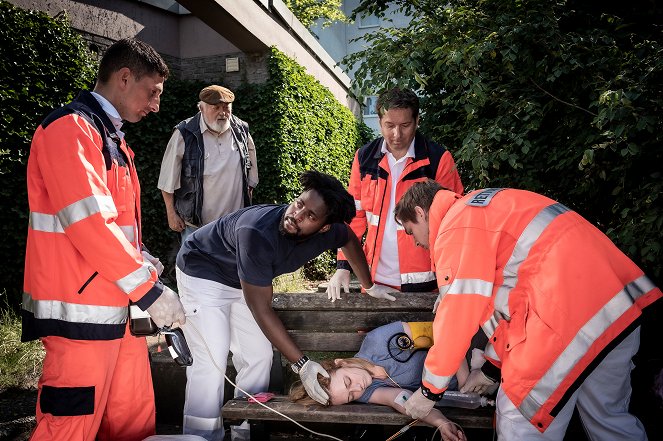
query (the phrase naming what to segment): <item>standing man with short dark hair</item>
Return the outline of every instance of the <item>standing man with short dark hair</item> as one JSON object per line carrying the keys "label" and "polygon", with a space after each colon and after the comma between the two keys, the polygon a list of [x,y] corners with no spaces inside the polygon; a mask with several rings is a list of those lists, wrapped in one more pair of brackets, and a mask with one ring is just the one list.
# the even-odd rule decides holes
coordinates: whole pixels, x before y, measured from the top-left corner
{"label": "standing man with short dark hair", "polygon": [[177,124],[164,154],[158,184],[163,196],[170,229],[181,233],[183,242],[186,237],[198,228],[238,209],[251,205],[253,191],[259,182],[255,147],[247,124],[233,114],[232,106],[235,99],[234,93],[223,86],[209,85],[199,92],[198,114]]}
{"label": "standing man with short dark hair", "polygon": [[[394,88],[385,91],[378,97],[377,108],[382,136],[363,146],[357,151],[353,162],[348,190],[355,200],[357,215],[350,224],[352,229],[359,239],[365,235],[364,249],[373,279],[378,283],[392,287],[392,291],[411,292],[434,291],[437,287],[434,273],[430,267],[430,256],[426,250],[414,247],[393,219],[393,210],[399,199],[414,183],[429,179],[435,180],[445,187],[458,193],[463,193],[463,187],[451,153],[445,147],[426,138],[417,131],[419,120],[419,100],[413,90]],[[333,301],[340,297],[342,289],[349,292],[350,268],[342,252],[338,252],[337,270],[330,280],[327,295]],[[394,301],[394,296],[386,294],[383,298]]]}
{"label": "standing man with short dark hair", "polygon": [[46,351],[39,387],[35,429],[31,440],[140,440],[155,433],[155,406],[146,341],[130,334],[127,323],[129,301],[148,312],[158,327],[186,321],[177,294],[159,282],[155,258],[141,254],[140,187],[134,163],[134,153],[127,145],[121,128],[124,121],[137,122],[152,112],[158,112],[161,94],[169,71],[161,56],[147,43],[131,38],[118,41],[108,48],[101,60],[96,84],[92,92],[82,91],[73,102],[51,113],[36,130],[32,142],[27,170],[30,217],[27,241],[22,319],[22,341],[40,339]]}

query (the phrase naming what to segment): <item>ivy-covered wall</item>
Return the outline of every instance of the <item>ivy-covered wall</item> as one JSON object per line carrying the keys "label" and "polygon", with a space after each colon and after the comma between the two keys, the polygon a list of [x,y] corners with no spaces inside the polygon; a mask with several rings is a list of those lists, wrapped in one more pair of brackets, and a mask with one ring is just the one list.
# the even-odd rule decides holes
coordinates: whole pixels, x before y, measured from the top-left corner
{"label": "ivy-covered wall", "polygon": [[28,221],[27,189],[25,173],[30,142],[34,131],[45,116],[52,110],[72,100],[79,89],[88,88],[93,84],[95,65],[83,41],[68,25],[64,20],[51,18],[43,13],[20,9],[6,2],[0,2],[0,15],[2,22],[0,29],[0,236],[0,254],[3,264],[0,274],[0,296],[5,289],[10,297],[10,303],[18,303],[22,289],[24,256]]}
{"label": "ivy-covered wall", "polygon": [[[72,100],[80,89],[92,89],[96,66],[82,39],[64,20],[55,20],[42,13],[19,9],[6,2],[0,2],[0,16],[4,19],[0,31],[0,180],[0,251],[4,264],[0,280],[0,292],[7,290],[10,304],[18,304],[22,290],[24,254],[29,212],[28,208],[25,175],[31,137],[40,122],[52,110]],[[347,183],[352,157],[357,146],[368,140],[366,127],[357,122],[351,112],[334,99],[331,93],[295,62],[277,50],[272,48],[269,61],[270,79],[263,86],[245,85],[236,90],[235,114],[248,122],[257,147],[260,182],[255,194],[256,202],[278,203],[289,201],[299,193],[297,178],[300,172],[313,168],[329,173]],[[124,126],[128,143],[134,149],[142,189],[143,240],[151,251],[165,261],[172,260],[178,247],[179,235],[168,229],[163,201],[157,183],[162,155],[175,124],[197,112],[198,94],[204,83],[171,79],[166,82],[159,113],[150,115],[141,122]],[[313,265],[313,275],[322,276],[334,260],[330,253]],[[174,281],[171,265],[167,276]]]}
{"label": "ivy-covered wall", "polygon": [[366,130],[361,130],[353,114],[336,100],[332,93],[310,75],[298,64],[277,49],[272,47],[268,64],[270,79],[262,86],[246,85],[236,91],[237,99],[233,112],[249,122],[252,135],[256,143],[260,176],[260,183],[256,192],[256,203],[290,202],[299,192],[298,177],[301,172],[312,168],[335,176],[344,183],[348,182],[352,158],[356,148],[366,142]]}

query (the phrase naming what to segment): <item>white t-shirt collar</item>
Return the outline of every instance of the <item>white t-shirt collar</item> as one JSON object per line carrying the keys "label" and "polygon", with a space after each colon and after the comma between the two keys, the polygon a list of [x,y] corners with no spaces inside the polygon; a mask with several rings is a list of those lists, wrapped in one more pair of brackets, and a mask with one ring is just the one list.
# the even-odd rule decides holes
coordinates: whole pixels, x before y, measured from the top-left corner
{"label": "white t-shirt collar", "polygon": [[91,93],[98,102],[111,121],[116,130],[119,137],[123,139],[124,134],[121,130],[123,123],[122,119],[117,109],[113,106],[111,102],[101,95],[93,91]]}
{"label": "white t-shirt collar", "polygon": [[[406,157],[415,158],[414,140],[413,138],[407,152],[404,156],[403,158],[408,158]],[[393,154],[387,149],[386,141],[383,137],[383,141],[381,147],[381,151],[384,155],[388,153],[392,155],[393,158]]]}

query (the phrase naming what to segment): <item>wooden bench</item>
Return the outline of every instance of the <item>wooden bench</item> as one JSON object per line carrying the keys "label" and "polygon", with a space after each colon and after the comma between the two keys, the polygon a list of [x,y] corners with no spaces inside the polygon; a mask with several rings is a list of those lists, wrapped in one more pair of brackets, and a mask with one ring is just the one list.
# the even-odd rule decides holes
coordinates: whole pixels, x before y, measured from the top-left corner
{"label": "wooden bench", "polygon": [[[314,360],[335,357],[350,357],[359,349],[365,333],[379,326],[396,321],[430,321],[434,318],[431,311],[436,295],[429,293],[415,293],[399,294],[396,302],[374,299],[369,296],[355,292],[343,295],[342,299],[332,303],[327,299],[326,293],[275,293],[273,300],[273,306],[290,334],[301,349]],[[286,395],[278,395],[266,404],[301,423],[326,423],[358,425],[404,426],[413,420],[386,406],[356,403],[326,407],[301,405],[290,402]],[[245,399],[232,399],[223,406],[223,416],[226,421],[248,420],[252,425],[252,439],[269,439],[263,429],[267,422],[285,421],[279,415]],[[466,429],[492,429],[494,408],[483,408],[471,410],[444,407],[443,414]],[[272,370],[272,385],[278,393],[287,394],[289,385],[299,378],[291,370],[287,361],[279,355]],[[391,432],[397,431],[392,427]]]}

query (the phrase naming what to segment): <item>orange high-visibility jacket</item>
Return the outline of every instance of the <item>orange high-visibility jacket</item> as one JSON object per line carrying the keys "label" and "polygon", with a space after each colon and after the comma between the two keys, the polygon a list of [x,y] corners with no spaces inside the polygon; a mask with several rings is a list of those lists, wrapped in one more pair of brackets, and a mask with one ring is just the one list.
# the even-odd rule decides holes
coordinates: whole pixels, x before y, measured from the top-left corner
{"label": "orange high-visibility jacket", "polygon": [[122,139],[94,97],[88,92],[82,92],[76,100],[48,116],[37,129],[33,137],[27,169],[28,196],[30,212],[25,265],[23,305],[23,341],[46,336],[57,336],[86,340],[108,340],[124,336],[129,299],[145,310],[162,292],[155,268],[143,259],[140,252],[140,188],[133,160],[133,153]]}
{"label": "orange high-visibility jacket", "polygon": [[[392,188],[388,158],[380,151],[384,138],[381,137],[357,150],[353,163],[348,191],[355,199],[356,215],[349,226],[361,240],[365,232],[364,250],[373,278],[377,269],[387,216],[394,216],[388,212],[390,195]],[[403,172],[396,185],[395,202],[414,184],[431,178],[445,187],[462,195],[463,187],[454,161],[450,153],[443,147],[425,138],[417,132],[414,142],[415,158],[408,158]],[[397,232],[397,238],[402,292],[423,292],[436,290],[435,273],[431,271],[429,251],[416,246],[400,227]],[[342,252],[339,250],[337,268],[351,269]]]}
{"label": "orange high-visibility jacket", "polygon": [[501,368],[501,388],[525,417],[542,432],[547,428],[573,391],[612,348],[611,344],[630,333],[643,308],[663,296],[643,272],[602,233],[587,221],[563,205],[538,194],[515,189],[488,189],[473,192],[462,198],[447,191],[439,191],[429,212],[430,243],[440,291],[440,301],[434,321],[434,341],[444,343],[432,346],[426,359],[422,384],[432,393],[442,393],[459,366],[477,329],[480,325],[489,337],[486,357]]}

